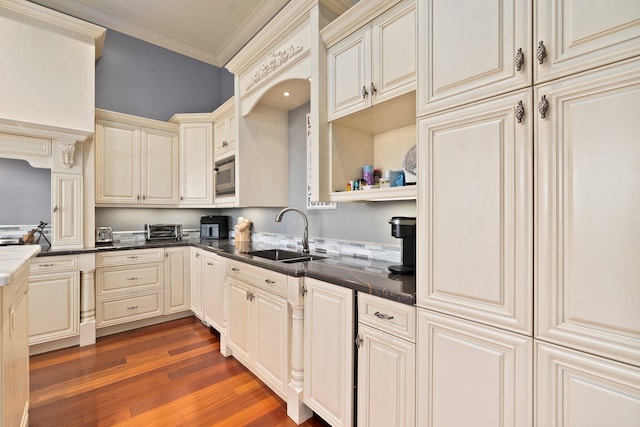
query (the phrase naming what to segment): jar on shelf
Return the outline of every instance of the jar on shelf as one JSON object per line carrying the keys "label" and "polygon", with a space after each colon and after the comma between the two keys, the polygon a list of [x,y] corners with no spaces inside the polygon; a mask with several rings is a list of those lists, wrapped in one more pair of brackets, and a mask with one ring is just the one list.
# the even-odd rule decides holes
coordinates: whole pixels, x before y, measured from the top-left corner
{"label": "jar on shelf", "polygon": [[362,178],[366,181],[366,185],[374,185],[374,173],[373,166],[369,165],[364,165],[362,169]]}

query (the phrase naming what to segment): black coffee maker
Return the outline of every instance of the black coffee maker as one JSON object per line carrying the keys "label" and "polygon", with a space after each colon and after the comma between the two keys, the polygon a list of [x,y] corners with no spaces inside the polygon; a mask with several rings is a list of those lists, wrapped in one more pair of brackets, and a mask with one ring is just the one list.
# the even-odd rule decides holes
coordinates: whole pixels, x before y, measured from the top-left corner
{"label": "black coffee maker", "polygon": [[416,217],[398,217],[392,217],[389,223],[392,227],[391,234],[394,237],[403,239],[402,246],[402,265],[395,265],[387,267],[392,273],[404,275],[410,275],[415,273],[416,259]]}

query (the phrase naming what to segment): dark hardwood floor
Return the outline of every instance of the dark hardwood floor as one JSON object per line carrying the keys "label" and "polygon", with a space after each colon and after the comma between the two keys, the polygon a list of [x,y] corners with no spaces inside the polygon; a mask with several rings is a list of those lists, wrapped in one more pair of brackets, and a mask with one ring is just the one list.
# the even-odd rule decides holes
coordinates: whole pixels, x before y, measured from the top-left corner
{"label": "dark hardwood floor", "polygon": [[[30,426],[54,427],[95,426],[247,426],[296,426],[286,415],[286,404],[232,357],[226,358],[219,354],[219,338],[196,319],[191,317],[97,339],[96,345],[65,349],[30,357]],[[320,419],[315,417],[302,424],[304,426],[328,426]]]}

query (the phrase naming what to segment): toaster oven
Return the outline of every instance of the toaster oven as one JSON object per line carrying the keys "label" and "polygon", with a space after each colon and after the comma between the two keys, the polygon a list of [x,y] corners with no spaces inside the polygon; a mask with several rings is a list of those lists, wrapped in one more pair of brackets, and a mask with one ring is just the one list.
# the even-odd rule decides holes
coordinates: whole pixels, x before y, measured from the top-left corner
{"label": "toaster oven", "polygon": [[163,240],[182,240],[182,224],[145,224],[145,232],[147,241]]}

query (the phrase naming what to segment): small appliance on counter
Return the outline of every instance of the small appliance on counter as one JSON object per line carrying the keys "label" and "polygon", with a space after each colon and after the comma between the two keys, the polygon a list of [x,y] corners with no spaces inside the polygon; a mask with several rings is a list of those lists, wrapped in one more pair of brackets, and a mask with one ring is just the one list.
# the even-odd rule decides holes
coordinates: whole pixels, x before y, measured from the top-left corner
{"label": "small appliance on counter", "polygon": [[95,240],[96,244],[109,244],[113,243],[113,236],[112,227],[101,226],[96,229],[96,238]]}
{"label": "small appliance on counter", "polygon": [[229,216],[224,216],[208,215],[206,216],[202,216],[200,222],[200,238],[203,239],[217,240],[222,239],[228,239],[229,233]]}
{"label": "small appliance on counter", "polygon": [[182,240],[182,224],[145,224],[146,241],[167,240]]}
{"label": "small appliance on counter", "polygon": [[404,275],[410,275],[415,273],[416,259],[416,217],[398,217],[392,217],[388,223],[392,225],[391,234],[394,237],[403,239],[402,242],[402,265],[395,265],[387,267],[392,273]]}

